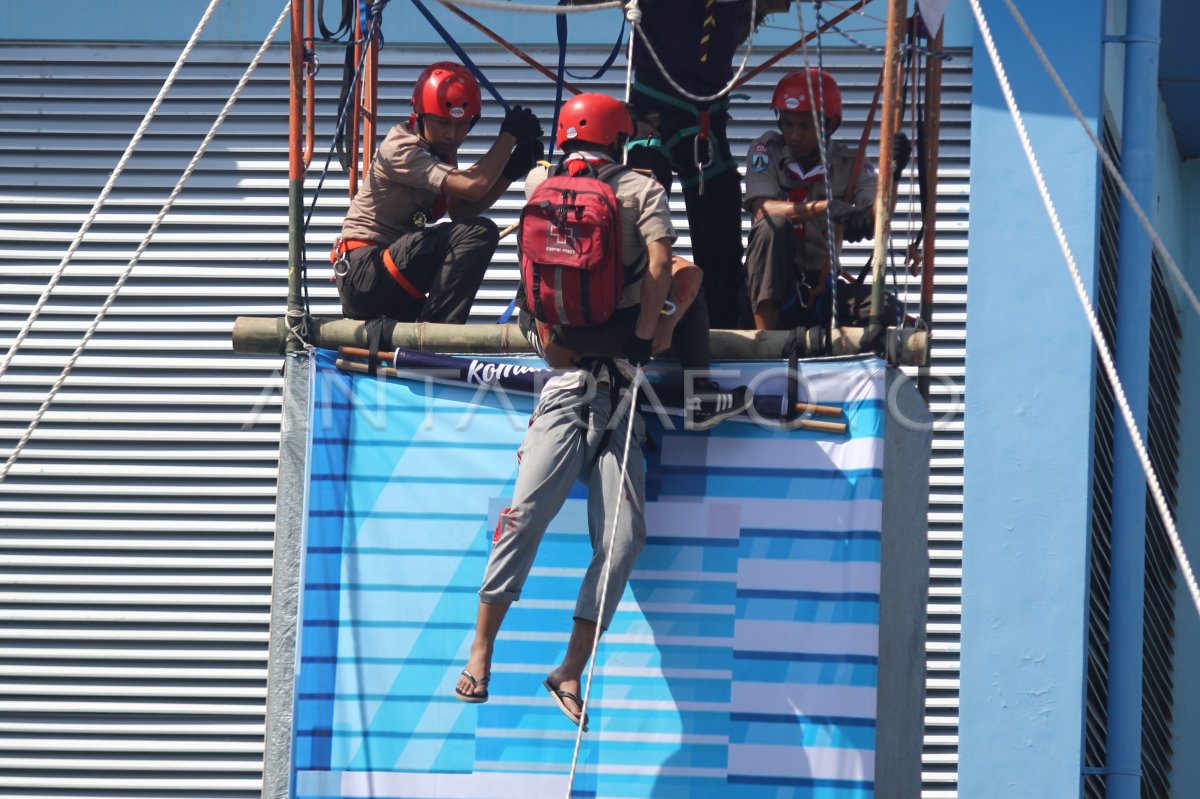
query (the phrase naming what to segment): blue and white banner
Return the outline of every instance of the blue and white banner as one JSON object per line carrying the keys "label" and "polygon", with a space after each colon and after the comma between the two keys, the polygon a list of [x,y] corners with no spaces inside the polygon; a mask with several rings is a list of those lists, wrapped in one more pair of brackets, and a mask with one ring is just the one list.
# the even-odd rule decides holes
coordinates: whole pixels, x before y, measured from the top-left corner
{"label": "blue and white banner", "polygon": [[[806,400],[843,406],[849,433],[783,432],[748,422],[728,422],[705,434],[666,429],[648,413],[647,542],[610,631],[602,638],[573,796],[710,799],[864,799],[873,796],[878,645],[885,366],[875,359],[802,364]],[[584,488],[578,485],[546,536],[521,600],[512,607],[496,645],[488,703],[473,706],[455,700],[452,691],[473,635],[478,588],[499,511],[507,505],[517,470],[516,455],[533,398],[429,381],[348,375],[334,368],[332,353],[319,352],[313,386],[312,443],[293,729],[292,795],[298,799],[539,799],[565,796],[576,732],[540,684],[564,654],[577,588],[590,555]],[[771,367],[743,366],[742,383]]]}

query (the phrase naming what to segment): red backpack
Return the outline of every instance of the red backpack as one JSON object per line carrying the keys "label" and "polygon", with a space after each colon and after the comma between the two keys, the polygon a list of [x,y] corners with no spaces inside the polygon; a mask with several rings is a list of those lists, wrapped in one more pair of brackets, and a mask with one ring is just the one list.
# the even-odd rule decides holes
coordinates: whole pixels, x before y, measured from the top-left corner
{"label": "red backpack", "polygon": [[606,181],[628,167],[621,164],[606,164],[596,170],[589,162],[587,171],[572,176],[559,173],[550,177],[537,187],[521,212],[518,251],[526,308],[533,317],[547,324],[577,327],[600,326],[614,314],[623,293],[627,277],[622,256],[619,205],[613,190]]}

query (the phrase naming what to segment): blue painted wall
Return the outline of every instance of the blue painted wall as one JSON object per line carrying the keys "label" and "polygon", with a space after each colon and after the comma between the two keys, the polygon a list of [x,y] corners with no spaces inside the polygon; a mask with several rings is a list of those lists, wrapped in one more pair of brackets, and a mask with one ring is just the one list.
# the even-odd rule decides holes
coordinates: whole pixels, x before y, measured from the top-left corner
{"label": "blue painted wall", "polygon": [[[1088,329],[985,51],[977,39],[972,118],[972,182],[967,374],[969,394],[965,417],[964,560],[959,793],[972,799],[1079,796],[1081,780],[1094,355]],[[1033,56],[1000,0],[984,0],[983,4],[1052,194],[1089,291],[1093,285],[1097,258],[1098,157]],[[1101,115],[1103,4],[1087,0],[1065,0],[1055,3],[1022,3],[1022,12],[1094,126]]]}
{"label": "blue painted wall", "polygon": [[[54,26],[47,26],[44,9],[37,2],[0,1],[0,39],[45,39],[145,41],[186,41],[209,3],[203,0],[126,0],[57,0]],[[261,41],[283,7],[283,3],[266,0],[224,0],[215,13],[204,35],[204,41]],[[520,44],[555,43],[555,26],[551,16],[465,9],[501,35]],[[384,36],[390,41],[428,43],[441,41],[405,0],[394,0],[385,12]],[[570,41],[578,43],[613,43],[621,27],[620,18],[616,11],[610,10],[587,15],[570,26]],[[771,28],[762,28],[756,35],[755,44],[776,49],[797,39],[798,22],[793,14],[777,14],[768,19]],[[972,28],[966,3],[953,3],[946,16],[946,46],[970,47]],[[484,41],[484,37],[431,0],[425,4],[438,15],[454,36],[464,42]],[[879,41],[878,22],[868,19],[844,25],[866,41]],[[866,8],[869,14],[886,17],[885,0],[876,0]],[[847,42],[832,33],[826,41],[829,46],[847,46]],[[341,4],[329,1],[327,18],[332,25],[333,8]],[[814,20],[809,10],[805,24],[810,30]],[[552,6],[554,0],[533,0]],[[751,55],[752,65],[762,60]],[[775,26],[794,29],[780,31]]]}

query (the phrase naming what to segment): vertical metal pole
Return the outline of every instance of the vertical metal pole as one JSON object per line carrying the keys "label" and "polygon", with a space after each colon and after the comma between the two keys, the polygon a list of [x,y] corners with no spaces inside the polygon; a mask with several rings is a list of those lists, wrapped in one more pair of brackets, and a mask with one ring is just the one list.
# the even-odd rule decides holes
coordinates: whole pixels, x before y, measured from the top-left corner
{"label": "vertical metal pole", "polygon": [[[1141,794],[1141,774],[1146,508],[1146,483],[1135,452],[1125,431],[1118,430],[1114,436],[1108,687],[1107,698],[1106,795],[1111,799],[1138,799]],[[1161,0],[1129,0],[1127,10],[1121,160],[1121,172],[1142,208],[1155,207],[1156,132],[1161,14]],[[1117,314],[1115,361],[1137,424],[1145,432],[1148,415],[1152,245],[1128,203],[1122,198],[1119,215]]]}
{"label": "vertical metal pole", "polygon": [[[926,69],[926,78],[924,112],[925,172],[926,186],[925,190],[924,239],[921,246],[922,260],[921,285],[921,319],[926,330],[932,332],[932,319],[936,249],[936,239],[942,81],[942,62],[940,58],[930,57]],[[930,369],[927,356],[926,364],[918,369],[918,389],[928,403],[930,388]],[[943,45],[944,24],[932,41],[932,50],[940,52]]]}
{"label": "vertical metal pole", "polygon": [[894,188],[891,174],[893,162],[893,141],[898,125],[896,109],[901,105],[900,48],[904,38],[907,19],[907,0],[890,0],[888,14],[888,33],[884,61],[884,79],[878,185],[875,203],[875,231],[872,272],[871,317],[876,320],[882,314],[885,285],[885,271]]}
{"label": "vertical metal pole", "polygon": [[[344,139],[349,160],[348,172],[349,186],[349,195],[352,200],[357,193],[358,183],[359,155],[358,151],[359,123],[364,80],[361,75],[358,80],[353,81],[351,96],[348,100],[349,106],[347,110],[349,117],[346,122],[347,130]],[[362,26],[362,17],[356,6],[355,15],[354,34],[356,42],[353,53],[353,63],[359,66],[362,62],[362,39],[366,32]]]}
{"label": "vertical metal pole", "polygon": [[[305,110],[304,114],[305,124],[305,145],[303,163],[305,170],[309,167],[315,150],[315,73],[311,67],[316,65],[305,64]],[[314,0],[305,0],[304,13],[304,31],[306,48],[311,46],[315,55],[315,27]]]}
{"label": "vertical metal pole", "polygon": [[[362,111],[363,123],[361,168],[364,175],[370,168],[373,157],[377,132],[377,120],[376,113],[378,94],[379,38],[376,34],[369,43],[362,79],[364,104]],[[378,30],[381,20],[371,29]]]}
{"label": "vertical metal pole", "polygon": [[[302,259],[304,255],[303,214],[303,187],[304,173],[301,111],[305,86],[303,26],[304,10],[301,2],[291,2],[290,54],[289,151],[289,225],[288,248],[288,295],[289,329],[304,309],[302,298]],[[289,334],[285,351],[291,352],[301,348],[303,343],[294,335]]]}

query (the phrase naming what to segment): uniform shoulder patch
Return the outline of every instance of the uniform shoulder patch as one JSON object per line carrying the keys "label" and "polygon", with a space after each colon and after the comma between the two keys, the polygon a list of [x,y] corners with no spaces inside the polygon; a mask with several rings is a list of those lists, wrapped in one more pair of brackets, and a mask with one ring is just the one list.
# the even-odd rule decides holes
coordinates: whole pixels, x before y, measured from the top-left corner
{"label": "uniform shoulder patch", "polygon": [[754,142],[751,147],[749,157],[749,170],[756,172],[760,172],[764,171],[769,167],[770,159],[769,148],[764,140],[760,139]]}

